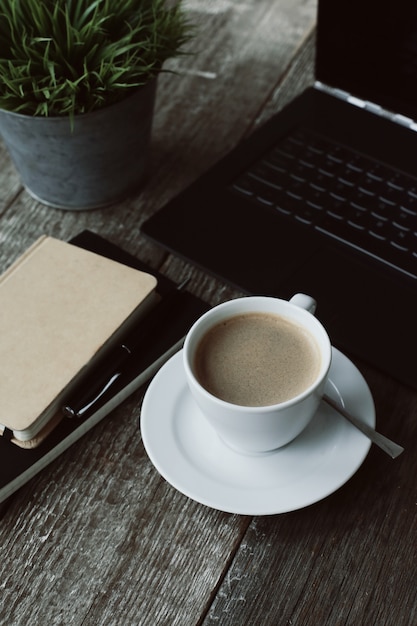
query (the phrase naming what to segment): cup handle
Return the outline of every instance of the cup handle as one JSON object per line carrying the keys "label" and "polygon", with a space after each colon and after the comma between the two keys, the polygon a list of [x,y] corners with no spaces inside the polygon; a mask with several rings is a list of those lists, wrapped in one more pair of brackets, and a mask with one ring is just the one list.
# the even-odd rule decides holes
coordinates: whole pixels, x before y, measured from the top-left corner
{"label": "cup handle", "polygon": [[309,296],[304,294],[298,293],[293,296],[290,300],[290,303],[304,309],[310,313],[314,315],[316,309],[317,303],[313,298]]}

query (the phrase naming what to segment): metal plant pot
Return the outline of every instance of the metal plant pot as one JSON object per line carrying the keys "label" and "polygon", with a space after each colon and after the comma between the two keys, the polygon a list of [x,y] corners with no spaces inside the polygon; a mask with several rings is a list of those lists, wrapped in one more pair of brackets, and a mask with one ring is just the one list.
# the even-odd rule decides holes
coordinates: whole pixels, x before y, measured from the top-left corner
{"label": "metal plant pot", "polygon": [[34,198],[47,205],[63,209],[81,210],[103,207],[122,200],[137,190],[143,181],[147,166],[157,79],[155,79],[122,101],[92,113],[75,116],[72,127],[69,117],[37,117],[0,110],[0,132],[18,171],[25,187]]}

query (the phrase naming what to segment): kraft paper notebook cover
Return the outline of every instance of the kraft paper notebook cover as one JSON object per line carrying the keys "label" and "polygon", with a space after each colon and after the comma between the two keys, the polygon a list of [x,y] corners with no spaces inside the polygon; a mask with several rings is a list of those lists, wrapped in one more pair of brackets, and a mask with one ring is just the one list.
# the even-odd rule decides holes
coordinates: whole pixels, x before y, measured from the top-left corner
{"label": "kraft paper notebook cover", "polygon": [[45,428],[50,430],[61,416],[56,414],[63,394],[68,392],[88,366],[116,341],[118,337],[146,311],[155,296],[156,278],[150,275],[60,240],[45,236],[34,243],[0,278],[0,430],[4,433],[7,429],[13,433],[12,442],[31,447],[39,442],[35,439]]}
{"label": "kraft paper notebook cover", "polygon": [[[24,449],[12,444],[4,437],[0,437],[0,503],[7,505],[6,500],[33,477],[43,470],[48,473],[50,463],[71,446],[75,444],[95,426],[104,419],[131,394],[146,383],[169,357],[182,345],[183,338],[193,322],[209,308],[206,303],[185,290],[182,292],[178,307],[173,310],[169,324],[165,324],[151,335],[139,357],[133,360],[118,381],[111,399],[103,403],[91,417],[84,419],[62,419],[59,423],[37,448]],[[73,244],[142,271],[153,274],[157,280],[157,293],[163,298],[176,288],[175,284],[163,275],[153,270],[138,259],[112,243],[90,231],[85,230],[70,241]],[[138,421],[132,427],[139,437]]]}

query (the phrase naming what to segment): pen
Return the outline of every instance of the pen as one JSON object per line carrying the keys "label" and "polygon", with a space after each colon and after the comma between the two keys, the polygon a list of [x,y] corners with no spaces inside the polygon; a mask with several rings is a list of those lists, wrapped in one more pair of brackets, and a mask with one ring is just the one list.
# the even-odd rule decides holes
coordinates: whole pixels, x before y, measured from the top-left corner
{"label": "pen", "polygon": [[107,397],[111,398],[113,387],[123,373],[130,360],[134,358],[146,345],[153,337],[152,333],[172,315],[176,305],[185,286],[188,282],[187,278],[178,287],[167,294],[147,315],[144,319],[139,322],[138,327],[130,332],[123,343],[119,344],[106,356],[105,360],[80,380],[79,384],[73,390],[70,397],[62,407],[62,413],[69,418],[85,418],[90,416],[95,410]]}

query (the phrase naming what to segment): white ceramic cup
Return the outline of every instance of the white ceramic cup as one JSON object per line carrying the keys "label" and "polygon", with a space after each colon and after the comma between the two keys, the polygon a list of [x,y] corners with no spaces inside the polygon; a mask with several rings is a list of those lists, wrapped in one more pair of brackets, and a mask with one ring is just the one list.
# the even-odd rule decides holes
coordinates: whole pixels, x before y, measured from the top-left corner
{"label": "white ceramic cup", "polygon": [[[258,296],[240,298],[223,303],[211,309],[196,321],[186,336],[183,352],[183,360],[187,382],[192,395],[200,409],[222,440],[230,447],[239,452],[246,453],[263,453],[274,450],[287,444],[300,434],[311,420],[320,404],[331,363],[331,343],[326,331],[314,315],[316,303],[312,298],[303,294],[296,294],[289,302],[278,298]],[[230,317],[251,312],[270,313],[285,317],[303,327],[313,335],[320,350],[321,360],[318,374],[313,384],[297,396],[278,404],[263,406],[242,406],[227,402],[209,393],[199,382],[194,373],[195,352],[202,338],[211,327]]]}

